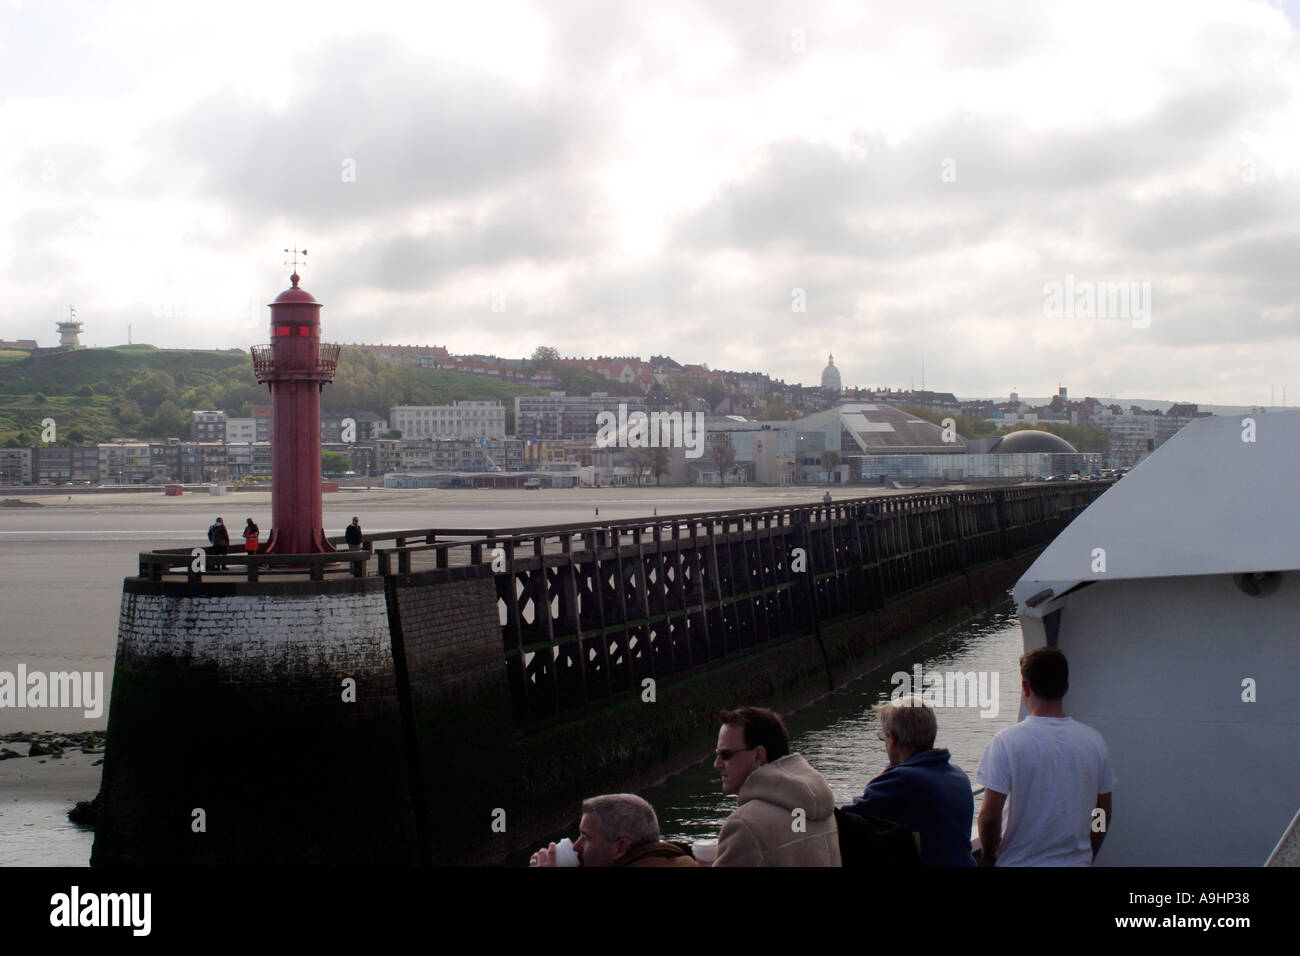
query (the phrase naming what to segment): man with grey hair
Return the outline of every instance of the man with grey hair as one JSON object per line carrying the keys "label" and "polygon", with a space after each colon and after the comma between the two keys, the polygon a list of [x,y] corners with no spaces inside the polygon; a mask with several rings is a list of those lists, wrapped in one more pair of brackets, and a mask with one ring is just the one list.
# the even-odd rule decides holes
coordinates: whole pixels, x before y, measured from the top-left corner
{"label": "man with grey hair", "polygon": [[[584,867],[618,867],[622,866],[653,867],[696,866],[694,858],[678,845],[660,841],[658,817],[648,802],[635,794],[609,794],[589,798],[583,802],[579,833],[574,849]],[[535,853],[530,860],[530,866],[547,867],[556,866],[556,844],[552,843],[546,848]]]}
{"label": "man with grey hair", "polygon": [[921,866],[976,866],[971,853],[971,832],[974,809],[972,789],[964,770],[950,762],[950,751],[933,748],[938,726],[935,711],[918,696],[896,699],[872,708],[880,721],[879,737],[884,741],[890,767],[869,782],[863,795],[841,810],[845,813],[888,820],[920,834]]}

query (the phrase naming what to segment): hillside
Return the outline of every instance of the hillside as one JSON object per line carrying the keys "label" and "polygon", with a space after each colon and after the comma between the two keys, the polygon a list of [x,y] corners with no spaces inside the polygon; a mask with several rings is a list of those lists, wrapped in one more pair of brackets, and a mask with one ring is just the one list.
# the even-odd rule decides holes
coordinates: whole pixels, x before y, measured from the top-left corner
{"label": "hillside", "polygon": [[84,385],[102,385],[119,389],[127,387],[143,375],[154,372],[185,376],[183,380],[195,384],[214,380],[243,366],[250,366],[247,354],[195,351],[161,350],[151,346],[134,345],[100,349],[85,349],[29,355],[23,360],[0,363],[0,395],[31,395],[39,392],[49,395],[72,394]]}
{"label": "hillside", "polygon": [[[31,445],[39,441],[41,419],[52,416],[58,424],[60,441],[97,442],[125,436],[153,438],[188,435],[188,412],[192,409],[221,409],[234,416],[249,416],[253,405],[267,402],[267,390],[256,382],[248,354],[158,349],[152,346],[136,345],[32,355],[12,352],[0,353],[0,444]],[[328,413],[371,411],[383,414],[398,404],[443,404],[460,400],[499,400],[508,406],[508,425],[513,423],[513,397],[543,392],[538,388],[469,374],[398,365],[344,347],[334,383],[323,391],[322,409]],[[634,394],[635,390],[582,371],[560,376],[557,387],[575,393],[601,390],[616,394]]]}

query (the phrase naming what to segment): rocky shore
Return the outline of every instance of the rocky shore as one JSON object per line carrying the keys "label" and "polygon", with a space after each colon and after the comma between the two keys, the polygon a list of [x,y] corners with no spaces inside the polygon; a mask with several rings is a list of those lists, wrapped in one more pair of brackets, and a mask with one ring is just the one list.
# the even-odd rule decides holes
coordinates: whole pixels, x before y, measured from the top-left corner
{"label": "rocky shore", "polygon": [[[90,755],[103,755],[106,733],[92,731],[75,733],[39,732],[20,732],[0,736],[0,760],[20,758],[41,758],[40,762],[50,759],[61,759],[67,751],[77,751]],[[102,761],[102,756],[93,761],[91,765],[99,765]]]}
{"label": "rocky shore", "polygon": [[[52,761],[68,761],[69,773],[68,786],[84,792],[88,772],[98,775],[97,769],[103,762],[105,733],[92,731],[72,733],[44,732],[23,732],[6,734],[0,738],[0,761],[18,761],[48,764]],[[67,812],[67,820],[80,826],[93,827],[96,821],[98,796],[91,800],[76,800]],[[33,776],[23,772],[21,763],[0,763],[0,778],[13,783]],[[63,788],[43,786],[42,790],[58,792]]]}

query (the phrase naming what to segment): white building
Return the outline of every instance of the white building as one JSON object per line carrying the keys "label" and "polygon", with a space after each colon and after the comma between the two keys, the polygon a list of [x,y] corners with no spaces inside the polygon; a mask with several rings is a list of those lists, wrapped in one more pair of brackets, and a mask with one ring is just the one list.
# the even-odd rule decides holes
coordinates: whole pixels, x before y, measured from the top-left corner
{"label": "white building", "polygon": [[60,348],[74,349],[80,347],[79,337],[83,329],[83,322],[70,320],[57,323],[57,329],[60,335]]}
{"label": "white building", "polygon": [[230,443],[251,443],[257,440],[257,418],[227,418],[225,424],[225,442]]}
{"label": "white building", "polygon": [[1093,420],[1093,424],[1111,435],[1110,462],[1115,467],[1130,467],[1145,454],[1153,450],[1156,445],[1156,420],[1154,416],[1135,413],[1131,407],[1122,414],[1117,414],[1105,407]]}
{"label": "white building", "polygon": [[500,402],[480,401],[458,401],[449,406],[398,406],[390,409],[389,422],[390,428],[401,432],[404,439],[421,438],[448,440],[468,438],[504,439],[505,435],[505,408]]}

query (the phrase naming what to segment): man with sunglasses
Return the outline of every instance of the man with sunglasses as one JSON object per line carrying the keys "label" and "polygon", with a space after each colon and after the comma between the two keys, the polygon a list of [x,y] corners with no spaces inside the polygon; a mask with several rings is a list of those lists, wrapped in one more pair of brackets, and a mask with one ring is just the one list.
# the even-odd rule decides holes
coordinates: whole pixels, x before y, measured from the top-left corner
{"label": "man with sunglasses", "polygon": [[720,771],[723,793],[737,795],[740,805],[722,825],[715,866],[840,866],[839,840],[834,815],[834,799],[826,780],[800,755],[789,752],[789,735],[779,715],[765,708],[745,707],[723,712],[714,765]]}

